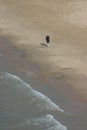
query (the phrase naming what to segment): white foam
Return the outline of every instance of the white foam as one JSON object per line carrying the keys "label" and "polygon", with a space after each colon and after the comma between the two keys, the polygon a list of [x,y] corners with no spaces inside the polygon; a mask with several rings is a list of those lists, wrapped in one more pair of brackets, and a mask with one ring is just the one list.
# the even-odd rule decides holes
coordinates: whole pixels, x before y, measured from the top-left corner
{"label": "white foam", "polygon": [[[24,95],[22,96],[24,96],[28,95],[26,96],[30,98],[27,100],[30,100],[32,106],[33,103],[33,106],[37,109],[38,108],[40,110],[55,110],[63,112],[65,111],[62,109],[53,102],[50,100],[52,99],[50,99],[41,93],[33,89],[32,89],[30,85],[26,83],[17,76],[15,75],[13,75],[9,73],[1,72],[0,75],[0,80],[1,78],[5,80],[9,80],[13,81],[12,84],[14,81],[15,87],[16,89],[16,87],[20,89],[19,90],[20,92],[22,88],[22,92],[25,88],[26,94],[24,91]],[[26,89],[27,88],[29,89]]]}
{"label": "white foam", "polygon": [[53,116],[48,114],[48,115],[43,116],[38,118],[31,119],[27,119],[21,124],[19,125],[25,126],[29,126],[27,125],[31,126],[29,125],[37,126],[35,127],[39,129],[40,128],[42,130],[67,130],[66,126],[63,125],[55,119],[54,118]]}
{"label": "white foam", "polygon": [[[1,78],[5,80],[9,80],[16,81],[15,83],[18,87],[27,87],[31,88],[31,86],[30,85],[26,83],[17,76],[9,73],[4,72],[0,72],[0,80]],[[18,84],[19,85],[17,85],[17,84]]]}
{"label": "white foam", "polygon": [[32,93],[32,95],[36,98],[32,98],[35,100],[32,100],[37,102],[38,100],[38,105],[41,109],[45,109],[46,108],[48,110],[57,110],[63,112],[65,111],[62,109],[54,103],[50,100],[52,99],[50,99],[41,93],[35,90],[32,90],[33,95]]}

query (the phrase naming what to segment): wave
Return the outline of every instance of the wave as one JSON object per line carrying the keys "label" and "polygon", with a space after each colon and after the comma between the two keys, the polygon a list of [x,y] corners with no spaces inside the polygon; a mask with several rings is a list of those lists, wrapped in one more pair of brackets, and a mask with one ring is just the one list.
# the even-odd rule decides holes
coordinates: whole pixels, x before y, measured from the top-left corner
{"label": "wave", "polygon": [[22,130],[26,129],[26,130],[28,129],[29,130],[33,129],[31,130],[67,130],[67,127],[66,127],[56,120],[52,115],[48,114],[47,115],[36,117],[31,118],[27,117],[27,118],[20,116],[15,116],[9,115],[11,116],[7,115],[5,117],[5,115],[0,117],[0,128],[4,128],[2,129],[6,128],[9,129],[13,129],[13,128],[17,130],[21,129]]}
{"label": "wave", "polygon": [[30,127],[31,126],[32,128],[32,125],[34,129],[35,127],[35,130],[37,129],[40,130],[38,129],[43,130],[67,130],[67,128],[59,122],[57,120],[56,121],[52,115],[46,115],[38,118],[36,118],[29,120],[31,119],[26,119],[24,122],[19,125],[20,126],[25,127],[23,126],[28,127],[29,126]]}
{"label": "wave", "polygon": [[48,114],[46,113],[54,110],[63,112],[64,110],[59,107],[53,102],[52,102],[50,98],[47,97],[41,93],[33,89],[30,85],[26,83],[21,79],[17,76],[9,73],[4,72],[0,72],[0,128],[5,129],[12,129],[14,128],[18,130],[20,129],[22,130],[26,129],[31,130],[31,129],[36,130],[67,130],[67,128],[55,119],[54,118],[52,115]]}
{"label": "wave", "polygon": [[54,110],[63,112],[64,110],[62,109],[53,102],[52,102],[50,98],[47,97],[41,93],[33,89],[32,88],[29,84],[26,83],[17,76],[15,75],[13,75],[9,73],[4,72],[0,72],[0,89],[1,101],[0,99],[1,108],[5,108],[0,110],[5,111],[3,110],[10,112],[16,112],[18,111],[20,113],[29,113],[29,111],[33,113],[34,112],[41,112],[47,110],[54,111],[56,111]]}

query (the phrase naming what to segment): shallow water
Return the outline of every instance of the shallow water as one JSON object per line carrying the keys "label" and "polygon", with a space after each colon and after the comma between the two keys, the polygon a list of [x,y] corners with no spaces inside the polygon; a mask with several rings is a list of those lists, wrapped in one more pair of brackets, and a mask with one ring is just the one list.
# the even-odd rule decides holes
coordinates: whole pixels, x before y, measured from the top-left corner
{"label": "shallow water", "polygon": [[64,112],[64,110],[62,109],[54,103],[47,97],[41,93],[33,89],[32,88],[29,84],[26,83],[18,77],[9,73],[3,72],[1,72],[0,75],[0,116],[0,127],[3,129],[7,128],[8,129],[12,129],[10,128],[17,129],[31,129],[40,130],[40,129],[44,130],[48,129],[49,130],[64,130],[68,129],[59,122],[50,114],[48,114],[52,111],[59,111]]}
{"label": "shallow water", "polygon": [[81,130],[82,128],[86,128],[86,124],[87,120],[84,116],[78,115],[77,114],[64,111],[61,107],[57,105],[49,98],[43,94],[38,91],[34,90],[30,85],[25,82],[16,75],[11,74],[6,72],[0,72],[0,129],[4,130],[5,129],[9,130],[13,129],[20,130],[58,130],[72,130],[77,128],[77,129]]}

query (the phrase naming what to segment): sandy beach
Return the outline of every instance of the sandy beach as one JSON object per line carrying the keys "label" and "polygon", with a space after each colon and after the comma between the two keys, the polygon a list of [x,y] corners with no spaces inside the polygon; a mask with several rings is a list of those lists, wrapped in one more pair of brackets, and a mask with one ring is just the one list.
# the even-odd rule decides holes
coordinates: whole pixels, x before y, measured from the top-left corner
{"label": "sandy beach", "polygon": [[[86,58],[87,52],[87,44],[86,46],[87,39],[86,35],[87,31],[87,26],[86,21],[87,17],[85,13],[86,11],[86,0],[77,2],[71,0],[70,3],[68,0],[62,3],[62,2],[56,0],[54,1],[40,1],[32,0],[34,1],[30,2],[27,0],[25,2],[20,0],[16,2],[15,0],[11,1],[12,0],[6,0],[8,1],[1,0],[0,3],[0,28],[3,35],[8,35],[14,44],[25,52],[25,58],[26,58],[31,62],[37,64],[41,69],[44,74],[50,76],[54,77],[54,78],[63,80],[70,84],[77,92],[80,96],[86,100],[87,96],[87,86],[86,88],[87,80],[87,62]],[[47,34],[50,35],[51,39],[50,47],[48,48],[45,47],[40,45],[40,43],[45,43],[45,37]]]}
{"label": "sandy beach", "polygon": [[[67,0],[62,2],[55,0],[54,1],[50,0],[38,0],[40,1],[32,0],[33,1],[25,0],[26,1],[20,0],[19,1],[13,0],[1,0],[0,3],[0,72],[6,71],[7,72],[12,73],[17,75],[25,81],[33,86],[33,88],[43,93],[54,100],[54,102],[62,107],[66,111],[76,114],[72,117],[67,117],[60,114],[57,118],[59,119],[72,130],[76,128],[76,123],[78,126],[78,130],[87,128],[86,127],[87,114],[87,56],[87,44],[86,46],[87,39],[86,35],[87,31],[87,25],[86,21],[87,17],[86,15],[87,7],[86,0],[82,1],[69,1]],[[49,47],[41,46],[41,43],[45,43],[45,36],[50,34],[51,42]],[[76,118],[76,115],[80,115],[81,119]],[[74,120],[74,122],[70,124],[70,120]],[[79,125],[81,121],[83,122]],[[83,117],[85,120],[84,122]]]}
{"label": "sandy beach", "polygon": [[[6,1],[2,0],[1,2],[0,0],[0,19],[1,17],[0,24],[1,34],[6,36],[12,40],[12,43],[23,50],[24,52],[25,58],[30,61],[30,62],[38,65],[43,73],[48,76],[56,79],[60,79],[68,83],[71,87],[75,89],[80,96],[86,100],[87,96],[87,86],[86,88],[87,80],[87,63],[86,61],[87,49],[86,41],[87,43],[86,32],[87,34],[86,16],[84,12],[86,12],[86,1],[82,2],[81,0],[79,3],[65,1],[64,3],[55,0],[55,2],[51,1],[40,1],[32,0],[34,1],[30,2],[27,0],[24,2],[20,0],[16,2],[15,0],[11,1],[12,0],[8,0]],[[39,44],[45,42],[45,37],[48,33],[51,37],[51,41],[49,49]]]}

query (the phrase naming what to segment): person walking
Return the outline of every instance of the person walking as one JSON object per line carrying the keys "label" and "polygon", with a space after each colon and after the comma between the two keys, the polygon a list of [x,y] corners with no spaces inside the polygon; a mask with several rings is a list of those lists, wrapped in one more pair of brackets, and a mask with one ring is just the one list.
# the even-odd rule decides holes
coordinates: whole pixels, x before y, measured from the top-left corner
{"label": "person walking", "polygon": [[50,40],[50,36],[47,35],[46,38],[46,46],[49,47]]}

